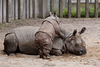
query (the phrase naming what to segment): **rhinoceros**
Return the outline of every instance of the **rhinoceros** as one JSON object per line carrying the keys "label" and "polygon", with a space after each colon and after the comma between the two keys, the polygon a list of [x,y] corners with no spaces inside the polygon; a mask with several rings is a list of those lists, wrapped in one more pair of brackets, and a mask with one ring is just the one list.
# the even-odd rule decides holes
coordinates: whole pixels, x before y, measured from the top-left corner
{"label": "rhinoceros", "polygon": [[[4,44],[4,52],[5,52],[9,55],[10,55],[14,54],[18,52],[26,54],[38,55],[39,53],[39,51],[36,45],[35,44],[35,34],[39,29],[39,27],[27,26],[23,26],[25,27],[21,27],[13,29],[13,30],[5,35]],[[51,50],[50,54],[57,55],[62,55],[60,54],[70,52],[75,54],[80,55],[86,54],[86,47],[85,47],[86,45],[82,37],[81,38],[81,34],[85,31],[85,27],[84,29],[83,27],[81,31],[77,33],[77,32],[75,29],[73,33],[71,33],[67,32],[64,28],[61,28],[62,33],[64,34],[66,38],[65,41],[64,41],[56,35],[56,37],[54,38],[52,50]]]}
{"label": "rhinoceros", "polygon": [[37,46],[39,50],[39,54],[41,58],[50,58],[50,55],[49,54],[52,49],[53,43],[53,42],[55,35],[58,35],[60,38],[65,39],[65,38],[60,29],[59,22],[56,15],[54,14],[52,14],[52,15],[48,17],[43,21],[41,26],[38,31],[37,33],[36,31],[35,38],[35,43]]}

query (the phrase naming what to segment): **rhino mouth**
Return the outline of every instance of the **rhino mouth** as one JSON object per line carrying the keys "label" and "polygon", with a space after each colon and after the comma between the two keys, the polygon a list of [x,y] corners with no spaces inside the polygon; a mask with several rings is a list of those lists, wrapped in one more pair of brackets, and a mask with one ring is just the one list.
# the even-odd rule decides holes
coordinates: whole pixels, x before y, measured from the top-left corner
{"label": "rhino mouth", "polygon": [[71,51],[67,51],[72,54],[78,55],[81,56],[79,55],[84,55],[88,52],[84,51],[73,51],[75,52]]}
{"label": "rhino mouth", "polygon": [[86,50],[80,50],[80,51],[75,54],[77,55],[85,55],[87,53]]}
{"label": "rhino mouth", "polygon": [[79,50],[75,50],[71,53],[73,53],[77,55],[85,55],[87,52],[85,47]]}
{"label": "rhino mouth", "polygon": [[87,52],[86,47],[80,47],[82,48],[78,47],[79,48],[73,47],[75,48],[67,48],[67,51],[72,54],[79,55],[85,55]]}

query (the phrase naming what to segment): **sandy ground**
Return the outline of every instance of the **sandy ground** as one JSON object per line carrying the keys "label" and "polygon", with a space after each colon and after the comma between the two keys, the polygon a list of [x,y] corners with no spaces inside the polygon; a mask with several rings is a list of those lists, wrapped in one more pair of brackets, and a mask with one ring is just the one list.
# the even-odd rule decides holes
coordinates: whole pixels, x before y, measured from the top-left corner
{"label": "sandy ground", "polygon": [[31,55],[27,55],[18,53],[16,56],[8,56],[5,54],[4,54],[2,50],[3,50],[3,43],[5,34],[11,30],[16,27],[25,26],[30,26],[28,25],[35,26],[40,26],[43,19],[37,19],[25,20],[17,21],[13,21],[13,23],[3,24],[0,25],[0,67],[100,67],[100,19],[94,19],[96,18],[92,19],[94,18],[90,19],[90,18],[88,19],[61,19],[62,23],[62,24],[66,29],[67,31],[72,32],[73,32],[74,29],[77,29],[79,31],[82,27],[86,27],[87,29],[85,33],[83,34],[82,35],[86,42],[87,52],[87,54],[82,56],[78,56],[71,54],[65,54],[61,56],[51,56],[51,59],[49,60],[45,60],[38,57],[40,56]]}

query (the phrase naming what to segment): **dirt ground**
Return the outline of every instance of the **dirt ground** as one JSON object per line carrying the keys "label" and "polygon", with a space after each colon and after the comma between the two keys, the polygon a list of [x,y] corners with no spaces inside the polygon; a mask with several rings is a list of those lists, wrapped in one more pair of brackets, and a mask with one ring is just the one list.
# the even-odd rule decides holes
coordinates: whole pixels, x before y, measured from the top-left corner
{"label": "dirt ground", "polygon": [[26,20],[14,21],[11,23],[4,24],[0,24],[0,67],[100,67],[100,19],[90,18],[92,19],[88,18],[90,19],[61,19],[61,24],[65,27],[67,31],[72,32],[73,32],[74,29],[77,29],[79,31],[82,27],[86,27],[87,29],[85,33],[83,34],[82,35],[86,42],[87,52],[87,54],[82,56],[78,56],[71,54],[65,54],[61,56],[51,56],[51,59],[49,60],[45,60],[38,57],[40,56],[34,55],[27,55],[18,53],[16,56],[7,56],[7,55],[2,52],[4,51],[2,51],[4,46],[3,45],[4,38],[5,34],[11,30],[16,27],[25,26],[40,26],[42,21],[44,20],[42,19],[34,19]]}

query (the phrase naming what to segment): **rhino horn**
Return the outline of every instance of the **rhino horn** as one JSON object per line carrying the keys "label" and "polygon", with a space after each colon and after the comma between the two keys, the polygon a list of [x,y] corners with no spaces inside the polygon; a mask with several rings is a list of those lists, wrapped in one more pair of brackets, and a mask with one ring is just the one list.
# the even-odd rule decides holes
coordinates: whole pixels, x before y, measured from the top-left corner
{"label": "rhino horn", "polygon": [[81,30],[80,32],[79,30],[79,34],[81,34],[85,32],[86,28],[84,26]]}
{"label": "rhino horn", "polygon": [[75,36],[77,32],[77,30],[74,30],[73,32],[73,36]]}

